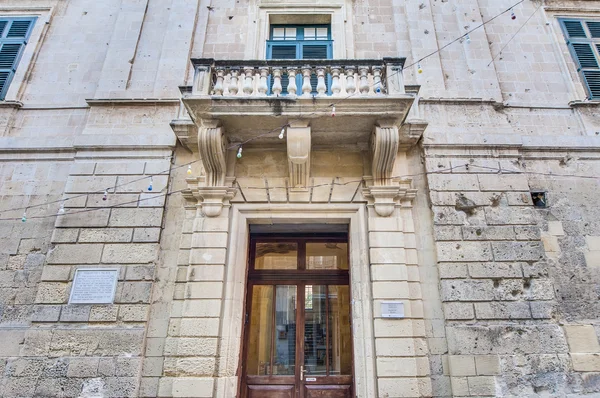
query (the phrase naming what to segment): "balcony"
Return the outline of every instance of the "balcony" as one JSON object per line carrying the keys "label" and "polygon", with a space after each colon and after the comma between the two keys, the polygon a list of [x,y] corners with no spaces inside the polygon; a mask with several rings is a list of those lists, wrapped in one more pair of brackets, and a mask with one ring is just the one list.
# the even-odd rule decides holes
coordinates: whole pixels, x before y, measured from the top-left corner
{"label": "balcony", "polygon": [[[405,58],[384,58],[379,60],[232,60],[192,59],[195,73],[193,86],[182,88],[182,106],[179,118],[173,121],[172,125],[180,140],[194,150],[197,143],[197,127],[201,127],[206,121],[218,121],[230,143],[243,142],[262,132],[277,130],[272,134],[260,138],[260,145],[278,144],[278,129],[292,120],[304,120],[311,126],[312,145],[330,145],[368,142],[374,125],[382,119],[399,127],[405,125],[401,140],[406,145],[412,145],[420,136],[424,127],[420,121],[412,126],[405,123],[407,119],[419,120],[416,107],[408,114],[417,96],[418,88],[404,86],[402,71]],[[335,105],[335,117],[331,116]]]}

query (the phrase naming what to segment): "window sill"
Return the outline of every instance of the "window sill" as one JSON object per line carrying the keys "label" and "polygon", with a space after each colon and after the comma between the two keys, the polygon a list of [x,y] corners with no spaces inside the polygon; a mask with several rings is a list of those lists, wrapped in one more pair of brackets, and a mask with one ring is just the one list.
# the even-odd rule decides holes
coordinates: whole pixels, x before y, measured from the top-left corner
{"label": "window sill", "polygon": [[570,107],[594,107],[600,105],[600,99],[596,99],[592,100],[579,100],[571,101],[568,103]]}

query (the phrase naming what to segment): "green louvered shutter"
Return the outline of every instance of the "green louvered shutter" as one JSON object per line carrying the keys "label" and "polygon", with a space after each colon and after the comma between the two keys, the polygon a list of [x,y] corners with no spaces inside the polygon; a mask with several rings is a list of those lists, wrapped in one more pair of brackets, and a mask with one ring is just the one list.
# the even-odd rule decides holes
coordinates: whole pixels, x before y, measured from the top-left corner
{"label": "green louvered shutter", "polygon": [[600,99],[600,21],[564,20],[560,20],[570,50],[589,95],[589,99]]}
{"label": "green louvered shutter", "polygon": [[33,18],[0,18],[0,99],[3,100],[14,75],[32,29],[35,19]]}

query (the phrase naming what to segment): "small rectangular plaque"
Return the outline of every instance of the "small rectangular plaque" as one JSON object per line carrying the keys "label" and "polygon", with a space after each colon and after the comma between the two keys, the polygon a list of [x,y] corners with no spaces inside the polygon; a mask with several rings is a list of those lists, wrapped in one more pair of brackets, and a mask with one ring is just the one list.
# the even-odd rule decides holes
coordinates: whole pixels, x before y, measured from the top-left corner
{"label": "small rectangular plaque", "polygon": [[70,295],[69,304],[113,304],[117,284],[119,269],[93,268],[83,268],[76,270]]}
{"label": "small rectangular plaque", "polygon": [[381,301],[381,311],[382,317],[387,318],[404,318],[404,303],[400,301]]}
{"label": "small rectangular plaque", "polygon": [[306,380],[308,382],[314,382],[318,380],[314,377],[307,377]]}

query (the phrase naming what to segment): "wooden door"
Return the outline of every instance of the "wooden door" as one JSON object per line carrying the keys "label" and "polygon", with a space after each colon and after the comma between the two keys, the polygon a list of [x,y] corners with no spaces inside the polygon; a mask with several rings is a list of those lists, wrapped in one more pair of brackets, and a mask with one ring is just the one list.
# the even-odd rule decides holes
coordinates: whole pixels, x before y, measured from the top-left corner
{"label": "wooden door", "polygon": [[248,398],[350,398],[352,394],[352,348],[350,299],[347,240],[338,237],[318,238],[277,238],[257,237],[251,240],[251,260],[248,282],[247,307],[244,337],[241,396]]}

